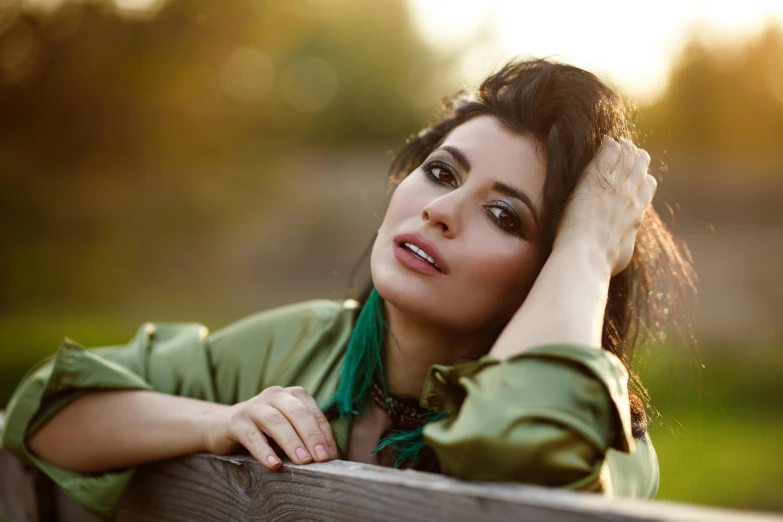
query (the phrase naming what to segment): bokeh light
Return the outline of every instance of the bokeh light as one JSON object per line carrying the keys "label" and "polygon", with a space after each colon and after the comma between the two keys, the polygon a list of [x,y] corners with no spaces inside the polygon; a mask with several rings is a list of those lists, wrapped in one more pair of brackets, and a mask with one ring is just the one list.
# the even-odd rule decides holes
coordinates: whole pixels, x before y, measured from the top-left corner
{"label": "bokeh light", "polygon": [[[410,0],[417,29],[430,45],[443,49],[462,47],[465,51],[463,70],[468,81],[475,82],[490,69],[513,55],[552,56],[608,76],[638,99],[649,100],[661,94],[673,60],[696,32],[702,38],[715,42],[735,41],[760,31],[766,25],[783,19],[783,3],[776,0],[750,0],[742,2],[718,2],[706,0],[663,0],[656,2],[629,2],[622,0],[609,0],[598,3],[566,1],[534,2],[520,2],[512,0],[459,1],[449,0]],[[484,52],[474,50],[477,44]]]}
{"label": "bokeh light", "polygon": [[243,104],[252,104],[261,100],[268,94],[273,85],[275,72],[271,59],[262,50],[251,47],[243,46],[235,49],[229,54],[222,66],[220,76],[221,86],[226,94],[233,100]]}

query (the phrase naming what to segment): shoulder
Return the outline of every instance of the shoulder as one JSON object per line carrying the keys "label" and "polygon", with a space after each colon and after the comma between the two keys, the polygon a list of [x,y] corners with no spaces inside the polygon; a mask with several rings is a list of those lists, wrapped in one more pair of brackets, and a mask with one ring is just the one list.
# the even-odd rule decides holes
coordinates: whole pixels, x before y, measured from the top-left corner
{"label": "shoulder", "polygon": [[210,343],[219,342],[226,337],[236,341],[245,337],[267,336],[272,334],[299,333],[306,331],[315,334],[321,329],[340,325],[352,316],[353,301],[340,301],[320,299],[321,300],[310,300],[282,306],[253,314],[231,324],[217,331],[210,336]]}
{"label": "shoulder", "polygon": [[279,307],[255,314],[227,326],[209,336],[209,355],[216,381],[225,385],[218,394],[220,402],[244,400],[255,395],[266,387],[274,385],[286,386],[299,385],[312,389],[311,393],[315,396],[318,391],[326,389],[336,377],[352,328],[355,302],[324,300],[312,300]]}

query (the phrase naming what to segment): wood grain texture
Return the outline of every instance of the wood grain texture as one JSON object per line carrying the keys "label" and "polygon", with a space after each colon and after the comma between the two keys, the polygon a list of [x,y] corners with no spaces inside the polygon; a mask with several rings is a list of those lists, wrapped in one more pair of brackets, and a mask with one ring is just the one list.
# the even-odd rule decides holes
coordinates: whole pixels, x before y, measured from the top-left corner
{"label": "wood grain texture", "polygon": [[[597,495],[511,484],[479,483],[455,480],[441,475],[341,461],[300,466],[285,462],[280,471],[269,471],[247,455],[220,457],[208,454],[196,455],[140,466],[119,507],[117,519],[124,522],[167,521],[284,521],[305,520],[422,522],[435,520],[488,522],[514,520],[544,522],[655,521],[676,522],[783,521],[780,515],[714,509],[669,503],[605,498]],[[14,456],[0,448],[0,516],[14,522],[34,522],[48,520],[67,522],[98,520],[53,486],[41,473],[25,466]]]}
{"label": "wood grain texture", "polygon": [[519,520],[554,522],[629,521],[724,522],[742,520],[752,522],[783,521],[783,517],[776,515],[704,508],[669,503],[610,499],[591,494],[515,485],[464,482],[438,475],[407,470],[403,471],[344,461],[299,466],[286,462],[280,471],[270,472],[249,456],[218,457],[204,453],[183,458],[140,468],[122,504],[119,519],[125,521],[169,520],[176,521],[248,520],[253,521],[332,520],[347,521],[416,521],[446,520],[453,522],[480,520],[484,522]]}
{"label": "wood grain texture", "polygon": [[[35,522],[52,520],[56,511],[51,501],[54,493],[53,485],[41,472],[28,466],[0,446],[0,517],[15,522]],[[2,432],[4,417],[0,410],[0,432]]]}

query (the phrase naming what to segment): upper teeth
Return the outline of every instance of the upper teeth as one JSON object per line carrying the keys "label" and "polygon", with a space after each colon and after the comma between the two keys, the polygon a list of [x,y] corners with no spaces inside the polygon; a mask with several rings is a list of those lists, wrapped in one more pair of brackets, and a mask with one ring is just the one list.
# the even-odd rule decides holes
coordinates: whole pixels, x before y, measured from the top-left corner
{"label": "upper teeth", "polygon": [[426,260],[437,268],[440,269],[438,265],[435,263],[434,259],[430,256],[424,251],[416,246],[410,243],[403,243],[404,246],[417,254],[421,257]]}

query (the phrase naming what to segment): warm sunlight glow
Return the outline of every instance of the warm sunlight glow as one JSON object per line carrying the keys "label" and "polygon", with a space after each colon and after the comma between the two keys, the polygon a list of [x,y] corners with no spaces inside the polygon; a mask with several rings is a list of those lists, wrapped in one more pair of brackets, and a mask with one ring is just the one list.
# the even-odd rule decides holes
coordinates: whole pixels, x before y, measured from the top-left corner
{"label": "warm sunlight glow", "polygon": [[648,100],[655,97],[665,86],[666,75],[672,60],[694,33],[711,40],[729,40],[760,31],[773,20],[783,24],[783,0],[747,0],[740,2],[716,2],[712,0],[660,0],[656,2],[629,2],[625,0],[608,0],[598,3],[571,1],[525,2],[513,0],[409,0],[416,25],[426,41],[435,47],[445,49],[464,49],[460,72],[468,83],[476,82],[487,72],[511,56],[525,55],[554,57],[599,73],[640,100]]}
{"label": "warm sunlight glow", "polygon": [[121,13],[134,17],[143,18],[151,18],[161,10],[164,4],[164,0],[114,0],[114,4]]}

